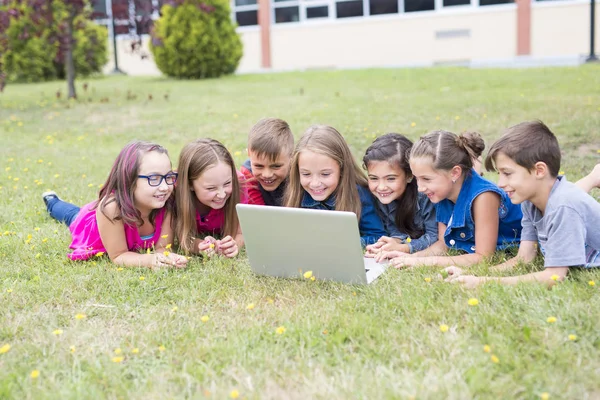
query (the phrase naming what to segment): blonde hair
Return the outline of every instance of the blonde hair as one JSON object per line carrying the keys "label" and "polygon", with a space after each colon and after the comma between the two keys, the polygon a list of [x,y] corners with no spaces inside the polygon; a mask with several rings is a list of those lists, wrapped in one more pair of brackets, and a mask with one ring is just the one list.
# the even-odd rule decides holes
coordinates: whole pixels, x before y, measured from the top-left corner
{"label": "blonde hair", "polygon": [[248,136],[248,150],[256,152],[258,156],[267,156],[271,161],[275,161],[281,154],[291,155],[294,148],[294,139],[293,134],[287,122],[276,118],[264,118],[259,121],[252,127]]}
{"label": "blonde hair", "polygon": [[335,210],[354,212],[360,219],[361,211],[361,203],[357,185],[367,187],[367,181],[362,171],[356,162],[343,136],[335,128],[325,125],[313,125],[303,134],[296,146],[291,162],[289,179],[284,198],[284,206],[300,208],[305,191],[300,183],[299,162],[299,155],[304,151],[309,151],[326,156],[336,161],[340,168],[340,179],[334,194],[336,198]]}
{"label": "blonde hair", "polygon": [[229,151],[218,141],[211,139],[198,139],[186,145],[180,153],[178,165],[178,178],[175,190],[176,203],[175,222],[175,234],[178,239],[180,248],[186,253],[191,252],[194,240],[198,234],[196,223],[196,197],[192,189],[192,182],[199,177],[208,169],[215,166],[220,162],[230,166],[232,174],[232,193],[224,206],[225,220],[222,232],[223,236],[229,235],[233,236],[237,234],[239,223],[235,206],[240,202],[240,184],[238,180],[235,164]]}
{"label": "blonde hair", "polygon": [[451,132],[441,130],[439,131],[434,131],[420,138],[413,146],[410,153],[410,158],[425,157],[431,158],[435,169],[449,171],[455,166],[460,166],[462,170],[462,175],[468,175],[473,167],[473,160],[478,158],[486,147],[483,139],[479,133],[475,132],[468,132],[458,135]]}

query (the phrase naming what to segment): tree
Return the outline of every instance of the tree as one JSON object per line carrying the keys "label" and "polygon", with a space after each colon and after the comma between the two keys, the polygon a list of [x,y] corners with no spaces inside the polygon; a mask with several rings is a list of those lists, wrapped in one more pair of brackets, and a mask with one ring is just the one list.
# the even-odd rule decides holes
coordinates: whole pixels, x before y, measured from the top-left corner
{"label": "tree", "polygon": [[[75,67],[73,57],[74,41],[74,34],[77,29],[83,29],[82,22],[91,10],[89,0],[10,0],[4,1],[5,5],[0,8],[0,55],[8,50],[9,43],[7,35],[11,22],[17,21],[25,15],[24,9],[33,26],[30,33],[26,28],[19,36],[19,40],[30,40],[32,35],[41,35],[42,29],[33,29],[37,27],[42,27],[54,24],[58,29],[53,29],[48,33],[44,33],[44,38],[50,46],[58,44],[57,58],[64,62],[69,98],[76,98],[75,79]],[[2,59],[0,59],[0,89],[5,84],[6,75],[2,65]],[[0,0],[0,7],[4,3]]]}

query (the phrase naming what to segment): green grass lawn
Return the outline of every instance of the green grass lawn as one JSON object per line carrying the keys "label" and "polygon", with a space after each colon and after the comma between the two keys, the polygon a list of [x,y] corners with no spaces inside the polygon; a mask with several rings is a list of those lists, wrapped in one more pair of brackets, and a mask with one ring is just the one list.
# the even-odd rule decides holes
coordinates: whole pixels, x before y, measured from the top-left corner
{"label": "green grass lawn", "polygon": [[[288,120],[297,138],[312,123],[331,124],[343,133],[358,159],[375,136],[394,130],[414,140],[431,129],[478,130],[490,144],[506,127],[525,120],[541,119],[557,134],[564,152],[563,171],[574,182],[600,161],[600,67],[588,66],[577,68],[511,70],[474,70],[454,68],[342,71],[237,76],[200,82],[150,78],[113,77],[89,81],[87,93],[78,81],[79,101],[65,101],[65,82],[8,86],[0,98],[0,345],[0,398],[43,398],[238,398],[294,399],[317,398],[406,398],[429,399],[505,398],[600,399],[600,271],[574,271],[567,280],[550,291],[534,284],[509,287],[490,285],[471,291],[436,280],[436,269],[389,270],[369,287],[305,280],[281,280],[253,275],[243,253],[235,260],[193,258],[187,269],[178,271],[118,268],[105,258],[89,262],[69,262],[65,256],[70,240],[68,229],[47,217],[40,194],[51,188],[63,198],[82,205],[94,199],[121,147],[134,138],[155,141],[167,147],[174,163],[182,146],[197,137],[212,137],[226,144],[239,164],[244,160],[247,131],[261,117],[274,116]],[[475,266],[475,273],[486,273],[487,265]],[[540,267],[520,266],[516,274]],[[468,304],[469,298],[479,299],[476,307]]]}

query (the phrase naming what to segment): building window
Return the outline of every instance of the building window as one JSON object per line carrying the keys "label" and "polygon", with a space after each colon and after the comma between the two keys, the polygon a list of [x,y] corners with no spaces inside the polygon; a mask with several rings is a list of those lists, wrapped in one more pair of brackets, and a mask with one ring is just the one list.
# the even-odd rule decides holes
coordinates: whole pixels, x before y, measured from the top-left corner
{"label": "building window", "polygon": [[404,12],[431,11],[435,9],[435,0],[404,0]]}
{"label": "building window", "polygon": [[320,6],[306,7],[306,18],[309,19],[324,18],[328,18],[329,16],[329,8],[327,5],[324,5]]}
{"label": "building window", "polygon": [[275,23],[299,22],[299,6],[290,6],[288,7],[281,7],[275,8]]}
{"label": "building window", "polygon": [[336,2],[336,14],[337,18],[343,18],[356,17],[363,16],[364,13],[363,8],[363,0],[350,0],[348,1],[340,1]]}
{"label": "building window", "polygon": [[398,13],[399,9],[397,0],[369,0],[370,15],[394,14]]}
{"label": "building window", "polygon": [[515,2],[514,0],[480,0],[479,3],[480,6],[494,5],[503,4],[511,4]]}
{"label": "building window", "polygon": [[468,0],[443,0],[443,6],[446,7],[453,6],[470,5],[472,1]]}
{"label": "building window", "polygon": [[258,25],[258,7],[257,0],[234,0],[232,7],[235,19],[239,26],[254,26]]}

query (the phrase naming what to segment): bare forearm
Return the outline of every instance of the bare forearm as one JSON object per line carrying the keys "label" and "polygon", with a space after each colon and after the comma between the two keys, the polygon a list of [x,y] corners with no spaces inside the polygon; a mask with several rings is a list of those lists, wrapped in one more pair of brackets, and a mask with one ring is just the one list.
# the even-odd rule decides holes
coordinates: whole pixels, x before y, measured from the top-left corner
{"label": "bare forearm", "polygon": [[415,257],[426,257],[437,256],[445,254],[447,252],[448,248],[443,242],[438,240],[433,244],[429,247],[421,251],[413,253],[412,256]]}
{"label": "bare forearm", "polygon": [[476,264],[480,262],[484,259],[484,256],[479,254],[473,253],[475,254],[466,254],[454,256],[438,256],[422,257],[417,260],[414,264],[422,265],[427,266],[438,266],[442,267],[451,266],[470,266]]}
{"label": "bare forearm", "polygon": [[141,254],[133,252],[128,251],[128,252],[123,253],[112,259],[113,263],[124,266],[131,267],[152,267],[154,263],[155,259],[155,254]]}
{"label": "bare forearm", "polygon": [[558,280],[563,280],[569,269],[565,267],[560,267],[558,268],[547,268],[543,271],[518,276],[504,277],[480,277],[479,279],[483,282],[495,282],[507,285],[515,285],[521,282],[538,282],[547,284],[548,286],[552,286]]}

